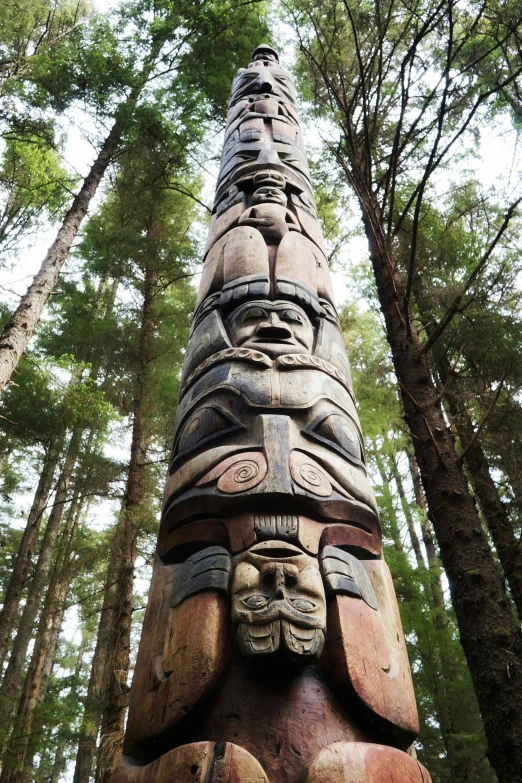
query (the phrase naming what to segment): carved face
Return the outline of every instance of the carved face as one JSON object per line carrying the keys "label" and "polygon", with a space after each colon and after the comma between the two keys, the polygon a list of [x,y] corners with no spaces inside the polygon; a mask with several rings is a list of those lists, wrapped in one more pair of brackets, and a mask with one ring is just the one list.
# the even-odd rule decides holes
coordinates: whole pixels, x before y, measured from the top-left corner
{"label": "carved face", "polygon": [[231,315],[228,322],[228,330],[231,341],[234,346],[252,349],[262,352],[273,358],[286,354],[295,353],[312,353],[314,338],[314,329],[306,313],[298,306],[290,302],[278,301],[274,302],[262,301],[254,301],[243,305],[236,309]]}
{"label": "carved face", "polygon": [[237,629],[238,644],[242,654],[248,657],[265,656],[276,653],[304,660],[320,656],[324,642],[326,625],[326,603],[323,582],[316,560],[302,553],[295,547],[275,540],[256,545],[239,557],[234,573],[232,591],[232,620]]}
{"label": "carved face", "polygon": [[252,204],[255,205],[263,203],[274,203],[286,207],[287,203],[287,197],[283,190],[275,186],[266,185],[259,188],[253,193],[252,200]]}
{"label": "carved face", "polygon": [[207,372],[191,388],[178,407],[178,426],[166,498],[172,499],[165,508],[165,524],[178,526],[191,515],[229,516],[244,511],[251,513],[302,513],[322,519],[354,521],[371,532],[377,523],[375,501],[366,472],[354,403],[346,390],[323,372],[312,369],[314,356],[290,354],[276,359],[281,369],[259,368],[255,364],[264,354],[252,350],[254,365],[247,362],[221,363]]}
{"label": "carved face", "polygon": [[243,98],[249,96],[267,95],[285,99],[295,104],[295,91],[292,76],[288,71],[277,67],[263,68],[240,69],[235,77],[232,88],[231,105]]}

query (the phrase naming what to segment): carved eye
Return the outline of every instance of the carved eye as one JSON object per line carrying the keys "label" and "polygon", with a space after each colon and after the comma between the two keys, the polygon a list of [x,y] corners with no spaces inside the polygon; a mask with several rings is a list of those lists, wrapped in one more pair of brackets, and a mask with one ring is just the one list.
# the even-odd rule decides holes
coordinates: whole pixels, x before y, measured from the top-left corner
{"label": "carved eye", "polygon": [[257,594],[250,596],[243,601],[249,608],[254,609],[259,609],[265,606],[268,602],[268,598],[260,594]]}
{"label": "carved eye", "polygon": [[268,316],[266,311],[261,308],[257,307],[253,307],[244,314],[243,319],[245,321],[251,319],[266,319]]}
{"label": "carved eye", "polygon": [[281,320],[292,322],[296,322],[302,325],[302,319],[298,313],[294,310],[284,310],[281,314]]}
{"label": "carved eye", "polygon": [[296,599],[291,599],[291,603],[298,611],[306,613],[314,611],[316,608],[315,604],[309,600],[302,598],[294,598]]}
{"label": "carved eye", "polygon": [[358,460],[364,461],[359,436],[356,428],[349,418],[340,414],[331,414],[323,419],[308,431],[310,435],[314,434],[322,440],[328,441],[348,454]]}
{"label": "carved eye", "polygon": [[239,423],[223,411],[219,410],[215,407],[208,406],[200,408],[194,412],[184,425],[181,431],[175,447],[174,456],[176,455],[195,448],[208,439],[236,429],[240,427]]}

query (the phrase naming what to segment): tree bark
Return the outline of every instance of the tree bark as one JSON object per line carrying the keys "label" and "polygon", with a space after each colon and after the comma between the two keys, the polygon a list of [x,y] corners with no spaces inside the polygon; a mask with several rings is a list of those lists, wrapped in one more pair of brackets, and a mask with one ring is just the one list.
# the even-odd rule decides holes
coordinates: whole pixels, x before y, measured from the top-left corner
{"label": "tree bark", "polygon": [[23,684],[22,673],[28,647],[33,631],[35,621],[45,589],[67,497],[72,472],[77,458],[83,431],[79,427],[73,431],[64,463],[58,482],[54,501],[46,527],[39,555],[13,647],[0,692],[1,709],[0,714],[0,736],[6,738]]}
{"label": "tree bark", "polygon": [[130,635],[133,607],[134,565],[136,557],[136,544],[139,531],[139,510],[145,495],[145,470],[148,440],[146,416],[146,390],[151,358],[151,341],[154,326],[153,309],[153,273],[151,265],[147,263],[145,270],[137,375],[133,414],[133,427],[129,470],[121,512],[122,520],[114,544],[117,565],[116,576],[116,604],[111,632],[111,658],[108,670],[109,677],[106,691],[95,777],[96,783],[110,783],[115,764],[123,743],[125,713],[128,701],[128,687],[127,683],[130,659]]}
{"label": "tree bark", "polygon": [[403,308],[405,293],[390,239],[383,229],[381,212],[374,193],[367,186],[367,177],[353,166],[352,175],[360,201],[381,308],[384,316],[395,369],[400,386],[406,421],[412,436],[415,452],[449,584],[463,647],[472,677],[488,740],[488,754],[501,783],[513,783],[522,768],[522,635],[512,613],[509,601],[480,523],[475,506],[457,456],[451,433],[446,423],[427,359],[421,352],[421,345],[416,327],[410,315]]}
{"label": "tree bark", "polygon": [[28,517],[26,526],[8,584],[0,617],[0,669],[1,671],[9,648],[11,636],[16,620],[21,597],[25,582],[31,566],[33,549],[37,539],[40,528],[42,516],[50,493],[54,475],[63,444],[64,432],[59,437],[50,443],[46,451],[38,485]]}

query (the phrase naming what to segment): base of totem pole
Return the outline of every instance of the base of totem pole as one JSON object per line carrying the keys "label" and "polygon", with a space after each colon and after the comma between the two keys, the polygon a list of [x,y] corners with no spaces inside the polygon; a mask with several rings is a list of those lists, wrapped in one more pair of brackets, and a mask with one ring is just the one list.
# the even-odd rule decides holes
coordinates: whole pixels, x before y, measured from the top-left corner
{"label": "base of totem pole", "polygon": [[[121,758],[113,779],[113,783],[271,783],[259,763],[248,751],[231,743],[198,742],[184,745],[169,752],[147,766],[138,766],[130,762],[125,755]],[[404,752],[387,746],[368,743],[345,743],[339,742],[326,747],[310,760],[300,783],[431,783],[431,777],[423,766],[415,759]]]}

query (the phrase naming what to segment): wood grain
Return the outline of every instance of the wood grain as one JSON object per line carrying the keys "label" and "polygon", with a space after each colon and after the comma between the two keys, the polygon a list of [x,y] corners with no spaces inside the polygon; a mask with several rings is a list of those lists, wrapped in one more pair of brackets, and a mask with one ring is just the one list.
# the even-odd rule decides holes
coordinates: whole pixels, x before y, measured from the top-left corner
{"label": "wood grain", "polygon": [[121,757],[114,776],[113,783],[269,783],[268,777],[256,759],[244,749],[231,743],[198,742],[184,745],[168,752],[155,761],[145,766],[138,766],[127,757]]}

